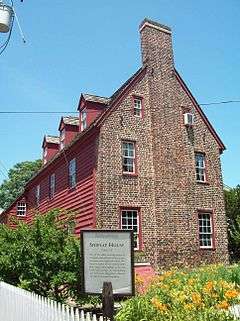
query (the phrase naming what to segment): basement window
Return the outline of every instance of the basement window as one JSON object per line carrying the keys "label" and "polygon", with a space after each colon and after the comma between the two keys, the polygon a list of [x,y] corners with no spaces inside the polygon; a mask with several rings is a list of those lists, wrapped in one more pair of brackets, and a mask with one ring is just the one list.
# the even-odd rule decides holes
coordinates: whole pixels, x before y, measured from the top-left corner
{"label": "basement window", "polygon": [[17,216],[26,216],[26,211],[27,207],[26,202],[20,201],[22,202],[18,202],[17,205]]}

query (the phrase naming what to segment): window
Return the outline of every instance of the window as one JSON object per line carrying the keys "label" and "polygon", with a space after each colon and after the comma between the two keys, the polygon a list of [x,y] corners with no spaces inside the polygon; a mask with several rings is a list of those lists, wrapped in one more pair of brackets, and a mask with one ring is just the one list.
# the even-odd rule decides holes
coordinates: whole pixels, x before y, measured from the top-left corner
{"label": "window", "polygon": [[133,230],[134,234],[134,248],[135,250],[139,250],[140,249],[139,234],[140,229],[139,218],[139,214],[137,209],[124,209],[122,210],[121,211],[121,229],[126,230]]}
{"label": "window", "polygon": [[138,117],[142,117],[142,99],[140,98],[134,98],[134,115]]}
{"label": "window", "polygon": [[47,155],[48,151],[46,146],[43,151],[43,164],[45,165],[47,162]]}
{"label": "window", "polygon": [[49,178],[49,197],[52,198],[53,198],[55,193],[55,188],[56,184],[55,181],[56,183],[55,174],[54,172]]}
{"label": "window", "polygon": [[36,188],[35,192],[36,204],[38,206],[39,206],[40,200],[40,186],[39,184]]}
{"label": "window", "polygon": [[200,248],[213,248],[213,232],[212,217],[212,213],[199,213],[198,216],[199,230],[199,234]]}
{"label": "window", "polygon": [[135,143],[133,142],[129,142],[125,141],[123,142],[122,143],[122,167],[123,173],[128,174],[135,174]]}
{"label": "window", "polygon": [[60,149],[61,151],[64,147],[65,133],[65,129],[63,128],[60,132]]}
{"label": "window", "polygon": [[73,159],[69,162],[69,184],[70,188],[75,187],[76,185],[76,160],[75,158]]}
{"label": "window", "polygon": [[81,114],[81,130],[83,131],[87,126],[87,120],[86,117],[87,119],[87,115],[86,111],[82,111]]}
{"label": "window", "polygon": [[17,216],[26,216],[26,202],[20,201],[22,202],[18,202],[17,205]]}
{"label": "window", "polygon": [[201,153],[195,153],[195,157],[196,175],[196,181],[199,182],[206,182],[206,169],[205,158],[205,154]]}

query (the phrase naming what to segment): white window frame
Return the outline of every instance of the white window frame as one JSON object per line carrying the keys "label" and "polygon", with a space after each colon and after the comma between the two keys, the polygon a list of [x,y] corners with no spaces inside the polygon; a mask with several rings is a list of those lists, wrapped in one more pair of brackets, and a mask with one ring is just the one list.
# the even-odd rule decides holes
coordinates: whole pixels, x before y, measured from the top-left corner
{"label": "white window frame", "polygon": [[207,249],[212,249],[214,245],[213,224],[212,212],[207,212],[200,211],[202,212],[198,212],[198,218],[199,238],[199,244],[200,248]]}
{"label": "white window frame", "polygon": [[69,161],[68,171],[69,183],[69,187],[71,188],[75,187],[77,182],[76,177],[76,158],[73,158],[73,159]]}
{"label": "white window frame", "polygon": [[[132,141],[122,141],[122,168],[123,174],[135,174],[136,172],[136,143]],[[128,147],[133,146],[133,148],[130,148]]]}
{"label": "white window frame", "polygon": [[36,199],[36,203],[38,207],[40,203],[40,199],[41,189],[40,184],[36,186],[35,195]]}
{"label": "white window frame", "polygon": [[196,180],[198,182],[202,182],[202,183],[206,182],[206,158],[205,154],[200,152],[196,152],[195,155],[195,162]]}
{"label": "white window frame", "polygon": [[56,190],[56,177],[55,173],[54,173],[50,175],[49,178],[49,197],[52,198],[54,197]]}
{"label": "white window frame", "polygon": [[45,165],[47,162],[47,155],[48,151],[46,146],[43,150],[43,164]]}
{"label": "white window frame", "polygon": [[60,132],[60,149],[61,151],[64,147],[65,134],[66,132],[64,127]]}
{"label": "white window frame", "polygon": [[25,201],[21,201],[17,202],[17,216],[22,217],[26,216],[27,209],[27,205]]}
{"label": "white window frame", "polygon": [[143,110],[142,102],[142,98],[138,97],[134,97],[133,99],[134,107],[134,116],[141,118],[142,118],[142,108]]}
{"label": "white window frame", "polygon": [[82,131],[87,128],[87,112],[84,110],[82,110],[81,113],[81,131]]}
{"label": "white window frame", "polygon": [[140,226],[139,211],[138,209],[128,208],[122,208],[121,211],[121,229],[124,230],[133,230],[134,234],[134,250],[139,250],[140,248]]}

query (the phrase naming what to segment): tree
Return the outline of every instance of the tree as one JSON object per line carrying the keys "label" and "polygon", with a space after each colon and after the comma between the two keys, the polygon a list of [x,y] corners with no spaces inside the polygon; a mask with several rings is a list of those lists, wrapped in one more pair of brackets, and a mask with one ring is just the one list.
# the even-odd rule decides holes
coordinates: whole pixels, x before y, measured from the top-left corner
{"label": "tree", "polygon": [[225,203],[228,226],[229,244],[230,256],[234,259],[239,259],[240,257],[240,185],[239,185],[234,188],[230,189],[229,191],[225,191]]}
{"label": "tree", "polygon": [[13,168],[9,170],[8,175],[8,179],[4,181],[0,187],[0,208],[6,209],[23,191],[26,183],[41,167],[42,166],[42,162],[41,160],[38,160],[34,161],[27,161],[19,163],[13,166]]}
{"label": "tree", "polygon": [[75,300],[79,297],[80,273],[80,242],[73,234],[69,234],[66,228],[67,224],[72,221],[72,215],[68,213],[57,210],[53,210],[43,215],[40,214],[36,216],[31,226],[24,223],[18,223],[17,229],[11,229],[5,225],[0,226],[0,279],[6,282],[36,293],[59,301],[63,301],[70,297]]}

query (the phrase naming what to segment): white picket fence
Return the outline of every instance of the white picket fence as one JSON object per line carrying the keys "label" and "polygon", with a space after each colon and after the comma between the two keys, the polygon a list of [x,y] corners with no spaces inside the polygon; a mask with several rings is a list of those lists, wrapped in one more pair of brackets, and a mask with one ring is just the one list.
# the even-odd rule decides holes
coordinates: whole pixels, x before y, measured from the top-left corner
{"label": "white picket fence", "polygon": [[67,306],[56,302],[35,294],[27,291],[2,282],[0,282],[0,321],[103,321],[103,318],[101,317],[97,319],[96,315],[90,315],[90,313],[85,314],[82,310],[70,308]]}

